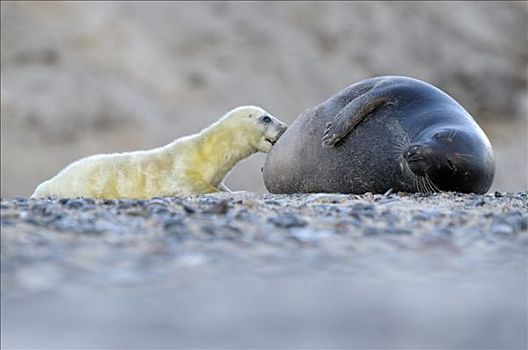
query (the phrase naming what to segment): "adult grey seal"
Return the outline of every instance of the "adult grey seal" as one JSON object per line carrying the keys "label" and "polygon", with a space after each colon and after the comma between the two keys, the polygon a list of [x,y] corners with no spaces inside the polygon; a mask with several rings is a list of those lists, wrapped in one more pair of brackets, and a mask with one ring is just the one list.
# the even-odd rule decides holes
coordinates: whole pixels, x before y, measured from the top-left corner
{"label": "adult grey seal", "polygon": [[485,193],[490,187],[494,177],[495,168],[493,151],[486,135],[466,110],[450,96],[430,84],[409,77],[393,76],[381,76],[361,81],[344,89],[317,106],[305,111],[293,122],[268,155],[264,167],[264,184],[271,193],[324,192],[359,193],[383,193],[389,190],[407,192],[424,192],[451,191]]}

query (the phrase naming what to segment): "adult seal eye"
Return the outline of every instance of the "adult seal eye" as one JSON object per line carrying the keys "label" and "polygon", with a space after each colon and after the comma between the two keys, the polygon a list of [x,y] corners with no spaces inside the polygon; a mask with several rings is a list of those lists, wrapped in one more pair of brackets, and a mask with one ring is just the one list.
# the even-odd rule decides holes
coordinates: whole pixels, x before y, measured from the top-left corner
{"label": "adult seal eye", "polygon": [[453,135],[457,132],[453,131],[442,131],[440,132],[439,132],[434,135],[433,134],[433,138],[439,141],[452,141]]}
{"label": "adult seal eye", "polygon": [[262,122],[266,124],[272,123],[270,122],[272,121],[271,118],[269,116],[262,116],[261,119]]}

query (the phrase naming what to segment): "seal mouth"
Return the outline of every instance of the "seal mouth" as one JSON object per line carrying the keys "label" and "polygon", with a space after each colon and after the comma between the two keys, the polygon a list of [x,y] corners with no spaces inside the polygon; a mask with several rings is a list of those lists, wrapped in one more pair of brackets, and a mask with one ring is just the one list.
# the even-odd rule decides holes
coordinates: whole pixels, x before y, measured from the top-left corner
{"label": "seal mouth", "polygon": [[426,157],[430,156],[431,152],[431,151],[430,147],[421,145],[411,145],[404,154],[404,157],[408,164],[409,163],[415,163],[424,162],[426,161]]}
{"label": "seal mouth", "polygon": [[269,138],[265,138],[265,141],[269,143],[273,146],[275,145],[275,144],[278,140],[285,132],[287,128],[285,125],[283,128],[282,126],[278,133],[274,138],[275,139]]}
{"label": "seal mouth", "polygon": [[425,157],[423,155],[417,154],[413,154],[405,158],[408,163],[412,163],[423,162],[425,161]]}

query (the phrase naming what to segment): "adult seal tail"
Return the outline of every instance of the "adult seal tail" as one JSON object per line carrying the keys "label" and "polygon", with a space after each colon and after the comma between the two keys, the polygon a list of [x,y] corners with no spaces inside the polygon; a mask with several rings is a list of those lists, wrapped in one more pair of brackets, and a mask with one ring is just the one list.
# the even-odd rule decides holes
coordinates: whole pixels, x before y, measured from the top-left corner
{"label": "adult seal tail", "polygon": [[468,112],[452,98],[434,86],[419,80],[398,76],[384,76],[365,80],[349,86],[317,106],[306,111],[295,120],[268,155],[264,167],[264,180],[266,188],[273,193],[320,192],[363,193],[368,192],[383,193],[389,190],[407,192],[426,192],[449,191],[484,193],[490,188],[494,177],[495,167],[494,155],[488,138]]}

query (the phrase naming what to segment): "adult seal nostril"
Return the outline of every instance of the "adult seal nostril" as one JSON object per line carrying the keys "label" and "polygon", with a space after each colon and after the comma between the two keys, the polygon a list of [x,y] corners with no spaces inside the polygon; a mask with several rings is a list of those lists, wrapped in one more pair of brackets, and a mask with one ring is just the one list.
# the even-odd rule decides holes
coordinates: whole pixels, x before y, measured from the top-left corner
{"label": "adult seal nostril", "polygon": [[432,149],[429,147],[425,145],[412,145],[406,150],[408,151],[404,151],[404,157],[407,161],[408,163],[423,160],[425,160],[428,155],[432,153]]}
{"label": "adult seal nostril", "polygon": [[467,111],[451,97],[434,86],[419,80],[398,76],[384,76],[365,80],[349,86],[315,107],[308,109],[293,122],[268,155],[264,167],[264,181],[267,189],[274,193],[319,192],[362,193],[367,192],[384,193],[391,188],[395,191],[412,192],[451,191],[485,193],[493,181],[495,169],[494,155],[488,138]]}
{"label": "adult seal nostril", "polygon": [[405,157],[407,161],[411,160],[415,158],[420,157],[418,146],[414,145],[410,147],[409,148],[404,154]]}

